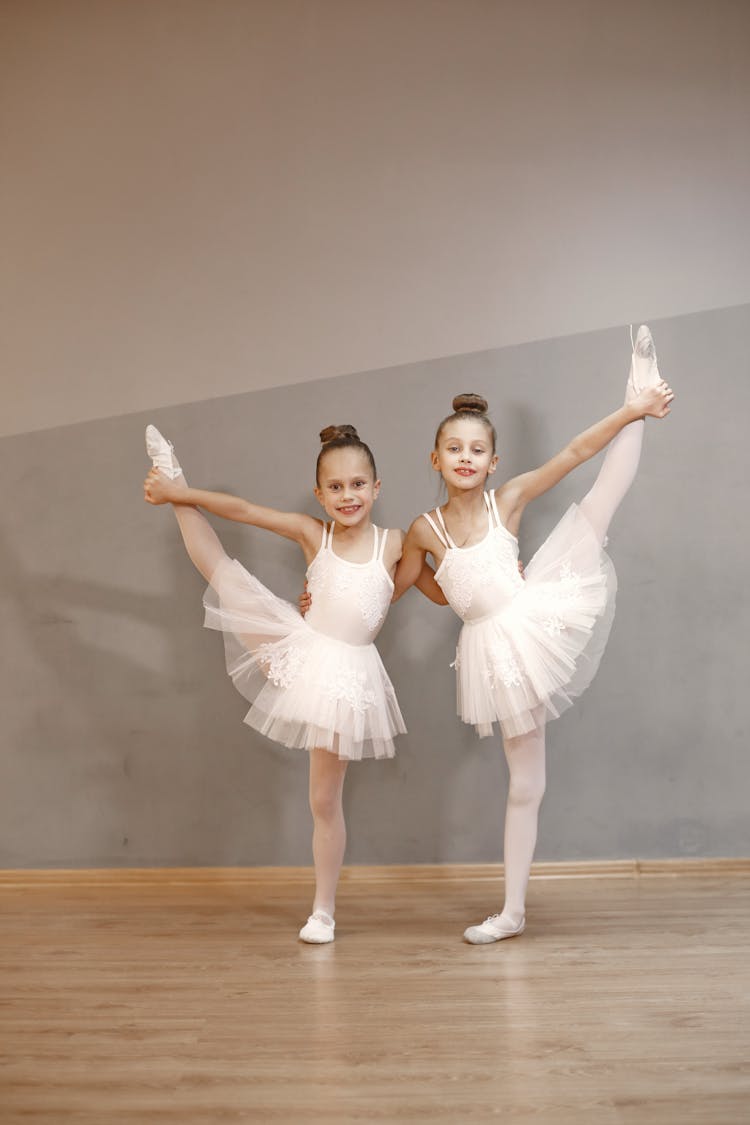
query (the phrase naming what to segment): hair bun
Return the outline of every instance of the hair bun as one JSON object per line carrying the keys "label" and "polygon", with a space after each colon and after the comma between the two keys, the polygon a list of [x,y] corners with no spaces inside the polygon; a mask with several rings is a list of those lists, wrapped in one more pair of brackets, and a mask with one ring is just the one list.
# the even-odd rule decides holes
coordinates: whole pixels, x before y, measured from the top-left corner
{"label": "hair bun", "polygon": [[458,395],[454,398],[452,403],[453,409],[456,413],[475,413],[479,415],[486,415],[488,410],[488,402],[481,396],[474,393],[466,393]]}
{"label": "hair bun", "polygon": [[341,425],[330,425],[321,430],[319,436],[323,446],[337,439],[349,437],[359,440],[356,428],[346,423]]}

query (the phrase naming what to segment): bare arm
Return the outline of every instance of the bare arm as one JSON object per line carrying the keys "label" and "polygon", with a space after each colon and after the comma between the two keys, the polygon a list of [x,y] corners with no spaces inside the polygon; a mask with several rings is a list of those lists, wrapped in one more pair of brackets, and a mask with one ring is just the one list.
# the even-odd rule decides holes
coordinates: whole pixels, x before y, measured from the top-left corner
{"label": "bare arm", "polygon": [[419,575],[414,584],[426,597],[434,603],[443,606],[449,605],[447,599],[441,588],[436,581],[434,576],[435,572],[429,563],[425,562]]}
{"label": "bare arm", "polygon": [[528,503],[547,492],[572,471],[604,449],[625,426],[649,414],[659,418],[667,415],[673,394],[664,382],[655,387],[649,388],[639,393],[633,400],[576,436],[555,456],[539,468],[513,478],[496,491],[496,498],[503,522],[513,534],[517,532],[523,510]]}
{"label": "bare arm", "polygon": [[198,507],[230,521],[244,523],[271,531],[296,542],[306,550],[317,549],[320,539],[320,521],[303,513],[286,512],[261,506],[230,494],[187,487],[179,487],[153,468],[149,473],[144,487],[146,499],[155,504],[168,503]]}
{"label": "bare arm", "polygon": [[421,592],[436,604],[447,605],[447,600],[434,578],[434,572],[426,560],[426,555],[431,546],[426,537],[426,523],[419,516],[412,524],[404,540],[402,555],[396,571],[394,582],[395,586],[393,601],[398,600],[411,586],[416,585]]}
{"label": "bare arm", "polygon": [[201,508],[224,519],[247,524],[268,530],[293,540],[300,541],[306,533],[312,532],[316,539],[320,538],[320,522],[303,513],[287,512],[262,506],[229,494],[189,488],[181,501]]}

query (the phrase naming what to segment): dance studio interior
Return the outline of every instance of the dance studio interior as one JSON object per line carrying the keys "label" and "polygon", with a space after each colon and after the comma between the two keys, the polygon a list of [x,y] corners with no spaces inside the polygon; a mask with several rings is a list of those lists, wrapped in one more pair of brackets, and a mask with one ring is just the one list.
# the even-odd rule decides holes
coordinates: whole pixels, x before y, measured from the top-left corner
{"label": "dance studio interior", "polygon": [[742,0],[9,0],[0,1],[1,265],[2,677],[0,775],[0,1125],[160,1125],[532,1122],[536,1125],[739,1125],[750,1120],[750,832],[748,743],[750,310],[750,4]]}

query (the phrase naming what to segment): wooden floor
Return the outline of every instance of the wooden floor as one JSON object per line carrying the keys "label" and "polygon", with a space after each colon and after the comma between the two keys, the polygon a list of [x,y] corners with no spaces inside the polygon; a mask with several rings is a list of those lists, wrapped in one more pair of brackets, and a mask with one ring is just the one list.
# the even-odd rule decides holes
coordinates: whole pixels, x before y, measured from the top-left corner
{"label": "wooden floor", "polygon": [[746,875],[730,874],[532,880],[527,934],[490,947],[469,947],[460,941],[462,929],[497,906],[496,883],[452,878],[345,879],[339,900],[336,944],[311,948],[295,941],[308,909],[310,880],[252,884],[4,887],[0,894],[0,1123],[140,1123],[307,1122],[476,1122],[714,1124],[750,1122],[750,890]]}

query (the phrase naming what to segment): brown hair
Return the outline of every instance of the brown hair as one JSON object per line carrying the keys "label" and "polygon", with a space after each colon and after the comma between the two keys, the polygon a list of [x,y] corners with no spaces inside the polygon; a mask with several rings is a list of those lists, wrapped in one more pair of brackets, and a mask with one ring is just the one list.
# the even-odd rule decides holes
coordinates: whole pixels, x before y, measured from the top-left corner
{"label": "brown hair", "polygon": [[366,457],[369,462],[373,475],[373,480],[377,480],[377,472],[373,454],[370,449],[359,437],[355,428],[347,424],[341,425],[330,425],[320,431],[320,440],[322,444],[316,463],[316,482],[319,486],[320,465],[325,454],[331,450],[347,448],[359,449]]}
{"label": "brown hair", "polygon": [[435,438],[435,448],[437,448],[443,428],[450,422],[459,419],[470,419],[477,418],[484,423],[492,438],[492,454],[496,451],[497,436],[494,426],[488,416],[488,402],[481,396],[474,393],[463,393],[454,398],[452,404],[454,413],[444,418],[438,427]]}

